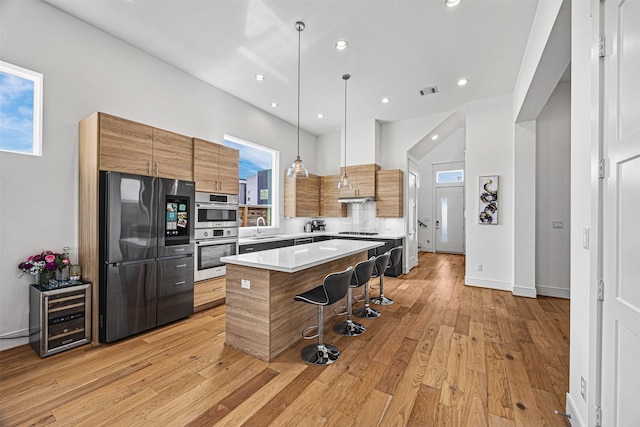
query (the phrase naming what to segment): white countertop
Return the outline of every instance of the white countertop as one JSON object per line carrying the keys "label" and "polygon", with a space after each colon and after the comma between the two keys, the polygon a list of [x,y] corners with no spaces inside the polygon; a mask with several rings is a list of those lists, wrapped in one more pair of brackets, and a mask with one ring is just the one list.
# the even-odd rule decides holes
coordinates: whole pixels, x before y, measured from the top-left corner
{"label": "white countertop", "polygon": [[238,255],[222,257],[221,261],[225,263],[292,273],[308,268],[384,245],[384,242],[369,240],[365,241],[357,240],[347,240],[335,239],[326,241],[249,253]]}
{"label": "white countertop", "polygon": [[401,239],[405,237],[403,234],[388,234],[366,235],[359,235],[341,234],[337,232],[319,231],[321,232],[306,232],[285,234],[263,235],[258,238],[252,237],[239,237],[239,244],[241,245],[254,244],[262,242],[281,241],[279,240],[295,239],[318,236],[326,236],[365,239],[367,240],[386,239]]}

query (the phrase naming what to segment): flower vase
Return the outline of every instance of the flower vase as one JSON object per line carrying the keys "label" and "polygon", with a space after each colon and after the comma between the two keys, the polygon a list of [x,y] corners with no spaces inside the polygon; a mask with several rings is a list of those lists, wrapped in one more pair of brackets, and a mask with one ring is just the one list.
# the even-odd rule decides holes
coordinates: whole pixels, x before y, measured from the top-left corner
{"label": "flower vase", "polygon": [[65,265],[63,268],[55,270],[55,278],[59,281],[68,281],[69,279],[69,265]]}
{"label": "flower vase", "polygon": [[55,271],[54,271],[45,270],[41,272],[36,274],[35,279],[36,277],[36,284],[41,285],[49,284],[50,279],[55,279]]}

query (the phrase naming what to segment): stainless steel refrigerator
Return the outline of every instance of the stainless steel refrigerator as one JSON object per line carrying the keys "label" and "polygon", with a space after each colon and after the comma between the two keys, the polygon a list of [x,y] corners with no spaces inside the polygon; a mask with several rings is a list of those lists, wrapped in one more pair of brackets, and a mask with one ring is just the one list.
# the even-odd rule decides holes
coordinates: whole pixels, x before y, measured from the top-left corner
{"label": "stainless steel refrigerator", "polygon": [[194,232],[195,186],[193,182],[112,172],[100,172],[100,261],[101,269],[99,291],[99,339],[103,342],[111,342],[188,316],[193,313],[194,255]]}

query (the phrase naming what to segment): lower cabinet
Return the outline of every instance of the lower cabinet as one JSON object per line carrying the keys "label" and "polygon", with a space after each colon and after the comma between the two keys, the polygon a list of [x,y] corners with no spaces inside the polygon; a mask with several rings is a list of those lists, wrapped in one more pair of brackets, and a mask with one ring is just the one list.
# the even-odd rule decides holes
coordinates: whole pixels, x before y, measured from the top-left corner
{"label": "lower cabinet", "polygon": [[256,243],[245,244],[239,245],[239,254],[255,252],[284,247],[293,246],[295,242],[294,239],[289,239],[285,240],[273,241],[268,242]]}
{"label": "lower cabinet", "polygon": [[199,281],[194,283],[194,312],[201,311],[224,303],[226,295],[226,277],[220,277]]}

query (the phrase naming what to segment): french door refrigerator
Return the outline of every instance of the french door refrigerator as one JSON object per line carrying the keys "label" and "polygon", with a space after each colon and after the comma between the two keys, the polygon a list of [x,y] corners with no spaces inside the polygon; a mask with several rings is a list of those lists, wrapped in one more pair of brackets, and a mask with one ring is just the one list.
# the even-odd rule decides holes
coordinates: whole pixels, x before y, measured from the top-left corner
{"label": "french door refrigerator", "polygon": [[188,316],[193,313],[194,253],[194,231],[195,186],[194,182],[128,174],[110,171],[100,173],[100,237],[99,336],[100,342],[112,342],[132,335]]}

